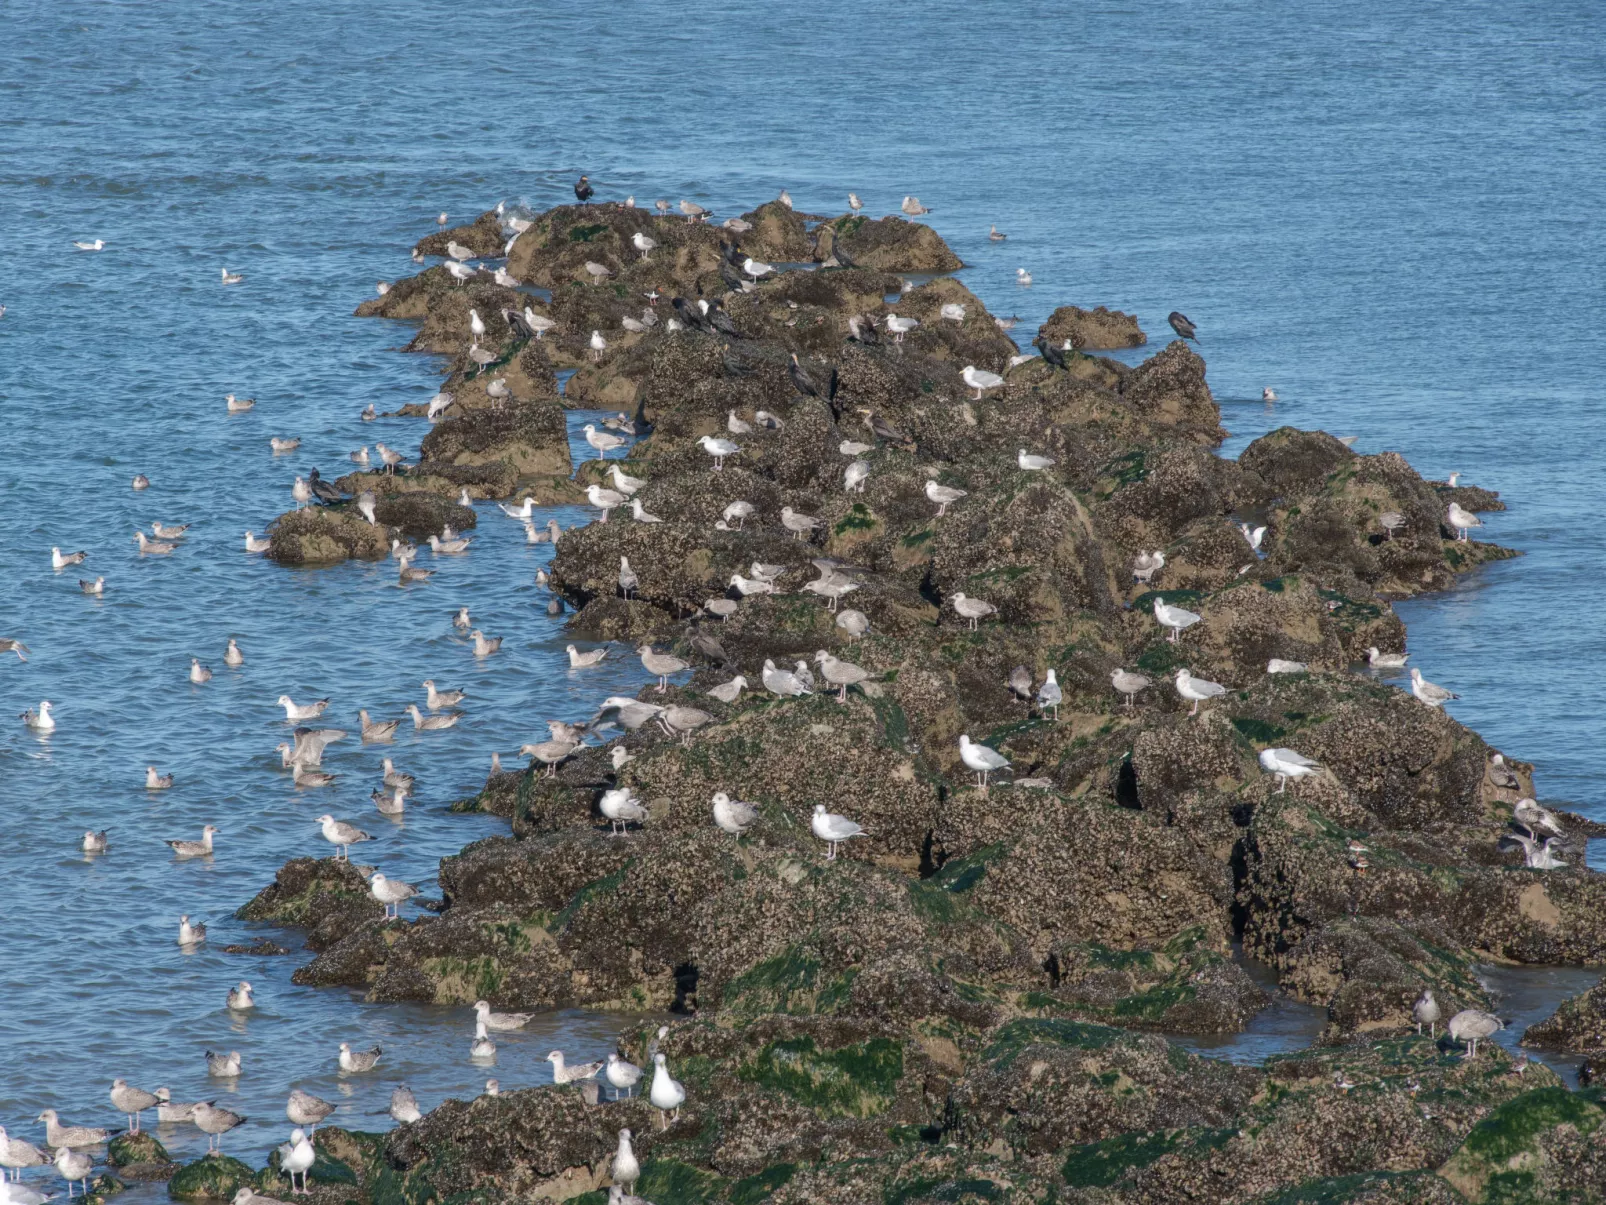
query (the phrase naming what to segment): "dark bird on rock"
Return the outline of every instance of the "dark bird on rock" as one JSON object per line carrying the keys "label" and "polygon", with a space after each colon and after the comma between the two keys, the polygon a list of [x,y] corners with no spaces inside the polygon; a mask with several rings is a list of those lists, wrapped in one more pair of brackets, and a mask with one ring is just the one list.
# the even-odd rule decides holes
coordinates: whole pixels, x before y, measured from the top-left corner
{"label": "dark bird on rock", "polygon": [[915,449],[915,441],[889,424],[875,412],[862,408],[859,412],[864,416],[865,424],[877,438],[903,447],[910,450]]}
{"label": "dark bird on rock", "polygon": [[638,398],[638,403],[636,413],[632,422],[632,433],[638,440],[644,439],[653,433],[654,426],[648,419],[645,412],[645,397]]}
{"label": "dark bird on rock", "polygon": [[723,666],[730,664],[730,658],[719,641],[712,636],[695,630],[690,637],[690,643],[693,649],[706,658]]}
{"label": "dark bird on rock", "polygon": [[878,345],[881,341],[879,333],[873,321],[861,315],[854,314],[848,320],[849,334],[850,339],[868,345]]}
{"label": "dark bird on rock", "polygon": [[308,475],[308,484],[314,496],[325,503],[332,503],[344,500],[347,496],[334,486],[321,478],[318,470],[315,466]]}
{"label": "dark bird on rock", "polygon": [[723,261],[735,267],[739,267],[745,258],[736,243],[721,240],[719,245]]}
{"label": "dark bird on rock", "polygon": [[588,176],[582,175],[574,186],[575,195],[580,203],[586,203],[594,194],[594,188],[590,185]]}
{"label": "dark bird on rock", "polygon": [[722,281],[729,292],[746,292],[746,284],[737,267],[722,258],[719,265],[719,271]]}
{"label": "dark bird on rock", "polygon": [[677,296],[672,299],[672,305],[684,324],[690,329],[708,331],[712,329],[708,319],[699,306],[682,297]]}
{"label": "dark bird on rock", "polygon": [[1048,342],[1040,333],[1033,341],[1034,345],[1038,347],[1043,359],[1055,369],[1066,369],[1067,363],[1063,350]]}
{"label": "dark bird on rock", "polygon": [[501,313],[514,337],[527,340],[534,337],[535,332],[520,314],[510,309],[502,309]]}
{"label": "dark bird on rock", "polygon": [[1179,311],[1173,311],[1168,316],[1167,321],[1177,335],[1187,340],[1197,341],[1196,329],[1192,321]]}
{"label": "dark bird on rock", "polygon": [[822,397],[822,389],[800,364],[798,357],[795,352],[790,355],[790,364],[788,368],[788,374],[791,381],[800,394],[807,396]]}
{"label": "dark bird on rock", "polygon": [[708,303],[709,307],[706,318],[713,329],[732,338],[739,339],[743,337],[722,305],[717,299]]}

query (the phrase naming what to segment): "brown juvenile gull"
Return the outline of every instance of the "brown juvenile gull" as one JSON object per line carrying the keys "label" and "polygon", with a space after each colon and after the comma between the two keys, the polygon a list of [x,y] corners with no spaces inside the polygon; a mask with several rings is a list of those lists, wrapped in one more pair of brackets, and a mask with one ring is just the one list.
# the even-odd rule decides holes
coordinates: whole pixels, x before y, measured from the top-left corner
{"label": "brown juvenile gull", "polygon": [[732,704],[736,702],[742,692],[748,685],[747,679],[743,675],[738,675],[729,681],[706,691],[709,696],[727,704]]}
{"label": "brown juvenile gull", "polygon": [[191,923],[187,915],[181,915],[177,943],[185,947],[194,946],[206,941],[206,927],[204,923]]}
{"label": "brown juvenile gull", "polygon": [[289,1095],[286,1108],[286,1116],[295,1126],[308,1126],[314,1133],[316,1125],[335,1112],[336,1105],[298,1089],[293,1089]]}
{"label": "brown juvenile gull", "polygon": [[537,743],[526,743],[520,747],[520,754],[541,762],[547,767],[547,777],[554,777],[557,765],[568,758],[579,746],[571,742],[561,741],[548,741]]}
{"label": "brown juvenile gull", "polygon": [[206,1051],[205,1056],[208,1069],[208,1075],[220,1078],[237,1078],[241,1073],[243,1066],[242,1056],[237,1050],[221,1054]]}
{"label": "brown juvenile gull", "polygon": [[192,1123],[195,1103],[174,1102],[171,1097],[171,1090],[165,1087],[160,1087],[154,1092],[159,1102],[156,1107],[159,1123]]}
{"label": "brown juvenile gull", "polygon": [[397,719],[378,721],[372,721],[366,709],[360,709],[361,735],[364,743],[384,743],[392,740],[401,721]]}
{"label": "brown juvenile gull", "polygon": [[125,1080],[119,1078],[114,1080],[110,1090],[110,1098],[115,1107],[128,1118],[129,1130],[134,1133],[139,1131],[139,1114],[145,1110],[156,1106],[159,1102],[159,1098],[149,1092],[128,1085]]}
{"label": "brown juvenile gull", "polygon": [[565,1084],[592,1079],[603,1069],[604,1063],[600,1061],[571,1065],[566,1063],[564,1054],[559,1050],[554,1050],[545,1057],[553,1066],[553,1079],[556,1084]]}
{"label": "brown juvenile gull", "polygon": [[38,1115],[37,1120],[45,1121],[47,1146],[51,1148],[77,1148],[97,1145],[107,1140],[108,1133],[105,1129],[61,1125],[55,1109],[47,1109]]}
{"label": "brown juvenile gull", "polygon": [[703,611],[716,616],[723,622],[737,611],[739,605],[733,600],[722,598],[706,600],[703,606]]}
{"label": "brown juvenile gull", "polygon": [[712,721],[713,716],[702,710],[681,705],[672,704],[659,713],[657,717],[667,736],[681,736],[684,743],[689,743],[691,735],[699,728]]}
{"label": "brown juvenile gull", "polygon": [[407,793],[404,788],[398,786],[371,792],[370,799],[381,814],[389,816],[404,815]]}
{"label": "brown juvenile gull", "polygon": [[1466,1009],[1451,1018],[1447,1026],[1447,1032],[1453,1041],[1465,1043],[1469,1046],[1469,1058],[1476,1058],[1478,1040],[1490,1038],[1495,1032],[1506,1027],[1499,1018],[1489,1013],[1473,1009]]}
{"label": "brown juvenile gull", "polygon": [[667,689],[668,677],[690,668],[690,664],[672,655],[656,653],[649,644],[643,644],[637,648],[644,668],[660,680],[657,689],[661,692]]}
{"label": "brown juvenile gull", "polygon": [[331,785],[337,776],[315,769],[308,768],[303,762],[292,761],[291,767],[293,783],[297,788],[308,787],[314,788]]}
{"label": "brown juvenile gull", "polygon": [[432,711],[438,711],[457,706],[466,698],[466,691],[458,689],[438,690],[434,679],[425,680],[420,684],[427,690],[426,700],[428,708]]}
{"label": "brown juvenile gull", "polygon": [[45,1152],[23,1140],[8,1136],[4,1127],[0,1125],[0,1167],[9,1170],[13,1181],[19,1180],[21,1171],[28,1168],[42,1166],[50,1161]]}
{"label": "brown juvenile gull", "polygon": [[415,1095],[407,1085],[400,1085],[392,1091],[389,1108],[390,1115],[400,1124],[410,1124],[421,1120],[422,1114]]}
{"label": "brown juvenile gull", "polygon": [[166,842],[178,858],[188,858],[210,856],[213,852],[213,837],[219,832],[214,826],[208,825],[203,828],[201,840],[195,841],[169,838]]}
{"label": "brown juvenile gull", "polygon": [[852,609],[844,609],[837,612],[836,626],[847,632],[851,637],[860,638],[869,630],[870,624],[868,618],[862,612]]}
{"label": "brown juvenile gull", "polygon": [[1118,668],[1111,673],[1112,684],[1117,691],[1125,696],[1125,705],[1128,710],[1132,708],[1134,695],[1151,685],[1151,679],[1141,674],[1127,671],[1123,668]]}
{"label": "brown juvenile gull", "polygon": [[1558,837],[1565,835],[1558,818],[1552,811],[1537,804],[1536,800],[1525,797],[1516,801],[1513,810],[1513,818],[1516,823],[1526,829],[1530,836],[1537,839],[1541,831]]}
{"label": "brown juvenile gull", "polygon": [[798,513],[788,506],[781,509],[781,521],[783,526],[794,534],[794,538],[801,540],[805,538],[820,526],[820,519]]}
{"label": "brown juvenile gull", "polygon": [[865,681],[871,676],[868,671],[857,665],[839,660],[827,650],[817,650],[815,659],[826,682],[839,688],[839,703],[845,703],[847,690],[850,685],[856,685]]}
{"label": "brown juvenile gull", "polygon": [[955,611],[964,619],[969,621],[970,630],[977,630],[979,620],[997,612],[997,607],[978,599],[969,598],[963,592],[956,592],[951,599]]}
{"label": "brown juvenile gull", "polygon": [[1030,671],[1025,665],[1018,665],[1009,674],[1005,684],[1016,698],[1024,702],[1030,703],[1033,695],[1033,679]]}
{"label": "brown juvenile gull", "polygon": [[163,775],[159,774],[154,766],[147,766],[145,784],[147,790],[159,790],[172,788],[174,781],[173,774]]}

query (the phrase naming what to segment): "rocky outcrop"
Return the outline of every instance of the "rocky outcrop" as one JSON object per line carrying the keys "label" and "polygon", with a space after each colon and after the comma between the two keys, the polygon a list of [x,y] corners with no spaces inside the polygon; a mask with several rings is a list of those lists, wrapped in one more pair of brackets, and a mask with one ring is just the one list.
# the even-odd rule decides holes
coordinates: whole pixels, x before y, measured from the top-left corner
{"label": "rocky outcrop", "polygon": [[1142,346],[1147,343],[1147,337],[1139,326],[1136,316],[1102,306],[1089,310],[1074,306],[1062,306],[1054,310],[1039,332],[1053,346],[1064,346],[1068,340],[1071,348],[1080,351],[1114,349]]}
{"label": "rocky outcrop", "polygon": [[853,265],[879,271],[921,273],[954,272],[965,265],[932,228],[894,215],[875,220],[850,213],[823,223],[815,230],[815,256],[822,263],[845,252]]}

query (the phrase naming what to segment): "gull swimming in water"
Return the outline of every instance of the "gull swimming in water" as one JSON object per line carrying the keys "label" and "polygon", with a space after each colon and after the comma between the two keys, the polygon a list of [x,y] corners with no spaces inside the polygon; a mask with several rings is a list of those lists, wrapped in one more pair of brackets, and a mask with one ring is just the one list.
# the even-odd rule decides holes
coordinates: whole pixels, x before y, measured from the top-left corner
{"label": "gull swimming in water", "polygon": [[1019,468],[1025,471],[1041,471],[1051,467],[1057,462],[1054,458],[1029,453],[1023,448],[1018,450],[1017,461]]}
{"label": "gull swimming in water", "polygon": [[733,836],[741,836],[760,818],[756,807],[749,803],[731,799],[728,793],[721,791],[712,796],[712,807],[714,822],[720,830]]}
{"label": "gull swimming in water", "polygon": [[49,700],[42,700],[36,709],[29,709],[18,716],[23,719],[26,726],[37,731],[46,732],[54,731],[57,725],[52,715],[53,705]]}
{"label": "gull swimming in water", "polygon": [[46,1123],[47,1145],[52,1148],[72,1148],[93,1146],[107,1141],[108,1133],[105,1129],[62,1125],[55,1109],[45,1109],[36,1119]]}
{"label": "gull swimming in water", "polygon": [[243,1061],[239,1051],[231,1051],[225,1054],[219,1054],[208,1051],[205,1054],[209,1075],[218,1078],[236,1078],[242,1073]]}
{"label": "gull swimming in water", "polygon": [[108,844],[108,830],[100,831],[85,831],[82,843],[82,848],[85,853],[98,854],[106,851]]}
{"label": "gull swimming in water", "polygon": [[1459,698],[1458,694],[1424,679],[1420,670],[1413,667],[1410,672],[1412,695],[1431,707],[1439,708],[1447,701]]}
{"label": "gull swimming in water", "polygon": [[600,664],[605,658],[607,654],[606,647],[581,653],[573,644],[567,646],[567,651],[571,668],[586,668]]}
{"label": "gull swimming in water", "polygon": [[1022,287],[1030,287],[1033,282],[1032,276],[1025,268],[1016,268],[1016,275],[1017,284]]}
{"label": "gull swimming in water", "polygon": [[989,747],[972,742],[968,736],[962,734],[959,743],[962,762],[977,774],[977,786],[985,791],[990,773],[1010,767],[1010,761]]}
{"label": "gull swimming in water", "polygon": [[376,1047],[368,1051],[353,1051],[348,1043],[342,1042],[339,1047],[338,1066],[341,1071],[347,1073],[362,1073],[372,1070],[377,1064],[382,1054],[382,1048]]}
{"label": "gull swimming in water", "polygon": [[158,1099],[157,1114],[159,1123],[193,1123],[194,1103],[185,1103],[172,1101],[170,1088],[160,1087],[154,1093]]}
{"label": "gull swimming in water", "polygon": [[330,814],[326,813],[315,820],[320,826],[324,839],[337,847],[336,860],[349,860],[349,847],[356,843],[372,840],[370,835],[352,825],[342,821],[338,821]]}
{"label": "gull swimming in water", "polygon": [[381,743],[391,741],[400,725],[400,719],[371,721],[367,709],[359,709],[359,716],[361,727],[361,738],[364,743]]}
{"label": "gull swimming in water", "polygon": [[201,664],[197,658],[192,658],[191,665],[188,675],[190,681],[195,684],[203,684],[210,681],[214,675],[211,669]]}
{"label": "gull swimming in water", "polygon": [[1170,630],[1169,642],[1176,643],[1180,632],[1201,621],[1201,615],[1182,608],[1166,604],[1163,598],[1157,597],[1154,602],[1154,614],[1160,624]]}
{"label": "gull swimming in water", "polygon": [[328,706],[330,701],[327,697],[305,705],[296,705],[288,695],[280,695],[277,700],[278,705],[285,709],[287,722],[303,721],[318,718]]}
{"label": "gull swimming in water", "polygon": [[1163,552],[1158,550],[1152,553],[1140,552],[1134,560],[1133,567],[1134,580],[1145,583],[1151,582],[1153,577],[1165,564],[1165,558]]}
{"label": "gull swimming in water", "polygon": [[459,689],[438,690],[434,679],[429,679],[420,683],[426,689],[426,700],[428,708],[434,712],[457,706],[466,699],[466,691]]}
{"label": "gull swimming in water", "polygon": [[841,844],[853,838],[867,835],[861,826],[844,816],[828,812],[824,804],[816,804],[811,821],[811,829],[814,835],[828,845],[827,860],[835,860]]}
{"label": "gull swimming in water", "polygon": [[974,400],[981,400],[984,391],[1000,387],[1005,383],[1003,376],[968,365],[961,370],[962,378],[968,386],[976,391]]}
{"label": "gull swimming in water", "polygon": [[191,923],[187,914],[180,917],[178,936],[178,944],[182,946],[193,946],[206,942],[206,927],[204,923]]}
{"label": "gull swimming in water", "polygon": [[224,656],[225,665],[236,668],[244,664],[244,656],[238,646],[236,638],[229,638]]}
{"label": "gull swimming in water", "polygon": [[374,803],[376,808],[382,815],[397,816],[405,814],[406,788],[398,786],[384,790],[377,790],[370,793],[370,798]]}
{"label": "gull swimming in water", "polygon": [[428,537],[428,542],[433,553],[437,555],[455,555],[465,553],[469,548],[471,541],[468,537],[455,537],[443,539],[432,532]]}
{"label": "gull swimming in water", "polygon": [[798,697],[812,692],[793,672],[776,668],[772,659],[765,659],[761,679],[766,689],[780,697]]}
{"label": "gull swimming in water", "polygon": [[110,1098],[114,1106],[128,1118],[128,1127],[130,1132],[139,1132],[139,1114],[159,1104],[159,1098],[151,1093],[128,1085],[125,1080],[118,1078],[113,1081],[110,1091]]}
{"label": "gull swimming in water", "polygon": [[87,554],[84,550],[64,555],[58,547],[52,547],[52,568],[58,571],[75,564],[81,564],[86,558]]}
{"label": "gull swimming in water", "polygon": [[410,704],[406,709],[413,721],[415,730],[430,731],[444,730],[457,724],[463,713],[457,712],[424,716],[416,704]]}
{"label": "gull swimming in water", "polygon": [[387,918],[399,918],[399,904],[418,894],[418,887],[396,879],[390,879],[381,873],[376,871],[370,878],[370,889],[372,897],[385,906],[385,914]]}
{"label": "gull swimming in water", "polygon": [[224,285],[231,285],[243,282],[245,278],[244,273],[230,273],[225,266],[220,269],[221,275],[221,283]]}
{"label": "gull swimming in water", "polygon": [[237,1011],[246,1011],[254,1008],[255,1004],[252,985],[247,981],[242,980],[227,994],[226,1005],[229,1009]]}
{"label": "gull swimming in water", "polygon": [[293,760],[291,765],[293,784],[298,788],[308,787],[313,788],[322,787],[330,785],[335,781],[336,776],[316,769],[310,769],[304,762]]}
{"label": "gull swimming in water", "polygon": [[475,1036],[471,1043],[470,1052],[470,1058],[474,1060],[494,1060],[496,1053],[496,1047],[494,1041],[490,1038],[483,1022],[476,1022]]}
{"label": "gull swimming in water", "polygon": [[289,1095],[286,1108],[286,1116],[295,1125],[312,1127],[315,1133],[315,1127],[336,1111],[336,1105],[299,1089],[293,1089]]}
{"label": "gull swimming in water", "polygon": [[135,490],[143,490],[149,488],[150,482],[149,478],[144,474],[137,474],[132,478],[131,487]]}
{"label": "gull swimming in water", "polygon": [[658,690],[661,692],[667,689],[669,676],[690,668],[690,664],[674,656],[655,652],[649,644],[642,644],[637,650],[645,669],[659,680]]}
{"label": "gull swimming in water", "polygon": [[[104,596],[104,576],[99,576],[93,582],[83,579],[79,579],[79,585],[82,593],[96,597]],[[0,652],[9,651],[14,651],[18,642],[12,641],[0,641]],[[18,655],[20,659],[26,660],[19,651]]]}
{"label": "gull swimming in water", "polygon": [[1193,702],[1189,715],[1197,715],[1200,702],[1226,694],[1226,688],[1220,684],[1192,676],[1187,668],[1178,669],[1175,680],[1176,688],[1180,696]]}
{"label": "gull swimming in water", "polygon": [[1451,1018],[1447,1026],[1447,1033],[1453,1041],[1465,1043],[1469,1048],[1468,1058],[1476,1058],[1477,1041],[1489,1038],[1498,1031],[1505,1028],[1504,1022],[1492,1014],[1478,1010],[1469,1009],[1459,1012]]}
{"label": "gull swimming in water", "polygon": [[177,839],[168,839],[165,843],[171,847],[178,858],[188,858],[210,856],[213,852],[213,838],[217,833],[215,826],[208,825],[203,828],[201,840],[197,841]]}
{"label": "gull swimming in water", "polygon": [[106,245],[103,239],[97,238],[91,242],[87,241],[74,241],[73,245],[80,251],[93,251],[97,252],[103,250]]}
{"label": "gull swimming in water", "polygon": [[474,648],[475,656],[483,658],[491,655],[500,650],[503,641],[503,637],[487,638],[476,628],[471,634],[474,641]]}
{"label": "gull swimming in water", "polygon": [[245,548],[248,553],[265,553],[271,548],[271,539],[267,537],[258,538],[248,529],[245,533]]}
{"label": "gull swimming in water", "polygon": [[1474,527],[1480,527],[1484,524],[1476,515],[1464,509],[1457,503],[1453,501],[1449,504],[1447,515],[1447,523],[1455,530],[1457,541],[1464,542],[1469,539],[1469,530]]}
{"label": "gull swimming in water", "polygon": [[642,824],[649,818],[649,812],[633,794],[629,788],[615,788],[604,792],[599,802],[599,809],[611,825],[610,836],[628,835],[628,827],[631,822]]}
{"label": "gull swimming in water", "polygon": [[1291,749],[1276,747],[1262,750],[1259,756],[1259,763],[1264,770],[1275,775],[1278,783],[1277,794],[1284,794],[1289,780],[1319,774],[1321,767],[1319,763]]}
{"label": "gull swimming in water", "polygon": [[928,480],[925,487],[925,495],[931,501],[937,503],[939,508],[936,517],[944,517],[948,505],[955,503],[968,495],[968,491],[941,485],[933,480]]}
{"label": "gull swimming in water", "polygon": [[1376,646],[1368,648],[1368,661],[1370,666],[1376,668],[1404,668],[1409,655],[1405,653],[1391,654],[1382,654]]}
{"label": "gull swimming in water", "polygon": [[962,618],[969,621],[970,630],[977,631],[979,620],[997,612],[997,607],[978,599],[970,598],[961,592],[956,592],[951,598],[954,609]]}
{"label": "gull swimming in water", "polygon": [[492,1031],[511,1031],[521,1029],[536,1015],[532,1013],[494,1013],[486,1000],[479,1000],[473,1005],[478,1021]]}
{"label": "gull swimming in water", "polygon": [[242,413],[248,411],[254,407],[256,403],[255,398],[240,398],[231,393],[225,394],[226,408],[229,413]]}

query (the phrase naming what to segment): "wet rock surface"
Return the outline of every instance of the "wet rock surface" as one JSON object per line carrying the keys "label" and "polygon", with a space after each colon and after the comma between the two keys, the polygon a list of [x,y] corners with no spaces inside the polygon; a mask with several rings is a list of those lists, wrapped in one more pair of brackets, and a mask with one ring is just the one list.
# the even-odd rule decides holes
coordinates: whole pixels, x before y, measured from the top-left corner
{"label": "wet rock surface", "polygon": [[[652,425],[623,463],[655,525],[615,515],[563,536],[550,575],[579,635],[653,644],[687,663],[638,701],[705,712],[689,734],[654,712],[598,714],[591,742],[555,766],[501,771],[456,809],[504,816],[511,830],[441,861],[441,904],[419,919],[383,920],[352,866],[292,861],[241,915],[305,927],[314,954],[296,981],[360,989],[372,1000],[619,1009],[672,1015],[660,1047],[688,1099],[673,1121],[641,1099],[595,1104],[571,1087],[453,1101],[383,1137],[328,1132],[328,1171],[362,1201],[565,1199],[602,1205],[619,1127],[636,1133],[641,1196],[654,1201],[1471,1201],[1588,1198],[1606,1152],[1597,1089],[1570,1092],[1545,1066],[1417,1031],[1411,1006],[1431,989],[1443,1013],[1498,1007],[1474,972],[1478,962],[1606,962],[1606,897],[1571,828],[1561,869],[1526,868],[1511,810],[1532,779],[1519,761],[1514,791],[1475,732],[1364,670],[1367,650],[1402,651],[1406,633],[1391,605],[1510,553],[1445,527],[1448,502],[1490,509],[1492,493],[1426,482],[1398,455],[1359,456],[1328,434],[1281,428],[1228,462],[1203,358],[1177,340],[1133,368],[1083,353],[1009,366],[1017,345],[960,282],[943,277],[906,289],[894,273],[953,270],[953,253],[902,219],[811,221],[772,203],[744,215],[745,231],[613,206],[564,206],[534,217],[507,262],[514,276],[554,291],[541,341],[492,325],[510,364],[539,346],[530,381],[566,361],[583,365],[570,394],[629,409]],[[428,436],[425,463],[464,470],[528,447],[520,475],[557,474],[558,403],[533,398],[508,411],[467,405]],[[1251,1068],[1188,1054],[1165,1036],[1241,1031],[1268,1001],[1237,959],[1236,942],[1328,1018],[1317,1045]],[[463,299],[497,300],[487,280],[455,286],[431,268],[364,311],[414,319],[461,356]],[[1127,315],[1062,308],[1052,335],[1088,350],[1143,336]],[[1581,1051],[1604,1044],[1593,992],[1530,1031],[1530,1041]],[[820,649],[864,670],[846,689],[768,690],[765,665],[823,675]],[[745,278],[729,254],[806,259],[848,265]],[[863,826],[833,857],[809,827],[820,803]],[[752,803],[757,817],[740,837],[713,825],[715,792]],[[617,788],[637,797],[647,817],[616,836],[599,806]],[[1264,750],[1292,749],[1317,765],[1284,784],[1260,766]],[[1007,758],[985,781],[959,754],[962,735]],[[657,1020],[627,1030],[621,1050],[645,1065]],[[1182,670],[1223,688],[1195,707],[1174,685]],[[1171,639],[1156,606],[1199,616]],[[1131,703],[1111,686],[1117,669],[1144,676]],[[737,443],[716,470],[705,436]],[[585,337],[606,325],[608,348],[591,360]],[[1003,384],[968,384],[967,367],[999,372]]]}

